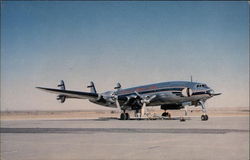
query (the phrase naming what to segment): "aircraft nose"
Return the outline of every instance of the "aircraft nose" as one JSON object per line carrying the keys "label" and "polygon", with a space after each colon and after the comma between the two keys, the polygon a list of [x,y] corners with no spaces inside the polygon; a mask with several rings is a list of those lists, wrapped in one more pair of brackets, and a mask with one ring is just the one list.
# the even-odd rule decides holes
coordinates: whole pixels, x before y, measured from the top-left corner
{"label": "aircraft nose", "polygon": [[208,94],[213,95],[215,93],[213,89],[209,89],[207,92]]}

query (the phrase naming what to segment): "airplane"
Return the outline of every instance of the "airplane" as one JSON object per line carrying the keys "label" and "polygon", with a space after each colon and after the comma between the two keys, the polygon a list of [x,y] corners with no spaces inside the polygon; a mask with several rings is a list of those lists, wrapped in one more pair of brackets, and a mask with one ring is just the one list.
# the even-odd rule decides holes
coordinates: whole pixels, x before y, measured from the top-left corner
{"label": "airplane", "polygon": [[119,109],[120,113],[120,120],[129,120],[131,115],[126,111],[133,110],[138,118],[142,118],[148,115],[146,108],[148,106],[159,106],[164,111],[161,116],[165,118],[170,118],[171,116],[167,110],[176,110],[185,109],[185,115],[187,115],[187,106],[200,106],[202,110],[201,121],[208,121],[208,116],[206,113],[206,108],[205,104],[206,100],[213,97],[222,94],[220,93],[215,93],[214,90],[209,87],[204,83],[195,82],[189,81],[175,81],[158,83],[145,85],[129,88],[122,89],[121,84],[117,82],[117,84],[113,91],[107,91],[102,93],[98,93],[92,80],[87,88],[90,88],[90,92],[74,91],[70,90],[66,90],[65,85],[62,79],[58,85],[59,89],[48,88],[40,87],[35,87],[48,92],[58,94],[57,99],[62,103],[64,103],[66,99],[71,98],[84,99],[88,99],[90,102],[107,107],[115,108]]}

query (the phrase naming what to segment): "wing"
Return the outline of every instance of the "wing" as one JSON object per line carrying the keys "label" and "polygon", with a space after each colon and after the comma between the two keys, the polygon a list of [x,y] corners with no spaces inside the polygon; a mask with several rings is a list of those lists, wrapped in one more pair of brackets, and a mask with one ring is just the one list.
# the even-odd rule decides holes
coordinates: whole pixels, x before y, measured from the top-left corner
{"label": "wing", "polygon": [[94,99],[98,98],[98,94],[96,93],[84,92],[76,91],[66,90],[56,89],[50,88],[36,87],[36,88],[52,93],[61,95],[66,97],[67,98],[71,98],[86,99]]}

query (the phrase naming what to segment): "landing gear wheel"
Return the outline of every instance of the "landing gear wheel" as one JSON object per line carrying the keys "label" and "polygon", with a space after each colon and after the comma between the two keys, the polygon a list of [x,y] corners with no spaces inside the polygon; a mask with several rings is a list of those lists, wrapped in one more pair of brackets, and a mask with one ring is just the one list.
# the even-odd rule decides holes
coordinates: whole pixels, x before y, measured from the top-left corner
{"label": "landing gear wheel", "polygon": [[185,118],[184,117],[180,117],[180,121],[183,122],[185,121]]}
{"label": "landing gear wheel", "polygon": [[168,112],[164,112],[163,114],[162,112],[162,117],[166,117],[171,118],[171,114]]}
{"label": "landing gear wheel", "polygon": [[208,115],[202,115],[201,118],[202,121],[207,121],[208,119]]}
{"label": "landing gear wheel", "polygon": [[208,119],[208,115],[205,115],[206,119],[207,121]]}
{"label": "landing gear wheel", "polygon": [[163,117],[168,117],[169,115],[169,113],[167,112],[165,112],[163,113],[162,114]]}
{"label": "landing gear wheel", "polygon": [[167,113],[165,112],[161,114],[163,115],[161,116],[166,117],[167,115]]}
{"label": "landing gear wheel", "polygon": [[125,113],[126,117],[126,120],[129,120],[130,119],[130,115],[127,113]]}
{"label": "landing gear wheel", "polygon": [[126,120],[127,117],[125,113],[121,113],[120,116],[120,120]]}

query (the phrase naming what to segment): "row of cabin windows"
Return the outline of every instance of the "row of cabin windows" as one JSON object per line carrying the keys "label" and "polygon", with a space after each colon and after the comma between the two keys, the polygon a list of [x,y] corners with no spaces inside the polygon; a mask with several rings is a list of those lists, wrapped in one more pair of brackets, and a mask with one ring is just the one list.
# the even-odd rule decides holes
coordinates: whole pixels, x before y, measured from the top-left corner
{"label": "row of cabin windows", "polygon": [[198,83],[197,88],[202,87],[208,87],[204,84],[199,84]]}

